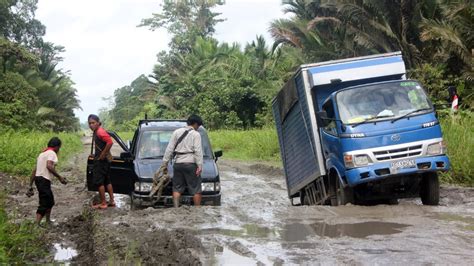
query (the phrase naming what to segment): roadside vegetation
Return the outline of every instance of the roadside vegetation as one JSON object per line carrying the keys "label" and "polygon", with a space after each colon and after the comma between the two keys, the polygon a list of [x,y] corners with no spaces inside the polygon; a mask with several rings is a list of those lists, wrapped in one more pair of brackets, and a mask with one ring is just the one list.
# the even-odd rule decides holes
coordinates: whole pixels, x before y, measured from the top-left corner
{"label": "roadside vegetation", "polygon": [[440,119],[443,133],[443,138],[447,145],[448,154],[451,164],[451,169],[448,173],[443,173],[441,177],[443,182],[448,183],[460,184],[474,186],[474,159],[472,155],[474,154],[474,116],[471,112],[470,114],[461,116],[446,116]]}
{"label": "roadside vegetation", "polygon": [[31,221],[24,221],[20,223],[16,223],[6,214],[5,207],[4,196],[0,194],[0,264],[11,265],[23,264],[28,261],[34,258],[40,258],[47,254],[46,245],[42,239],[42,230]]}
{"label": "roadside vegetation", "polygon": [[214,150],[221,149],[224,153],[223,158],[230,159],[235,159],[247,161],[266,161],[275,164],[281,165],[280,154],[280,150],[276,133],[276,130],[272,128],[267,128],[263,129],[239,130],[225,130],[209,131],[209,137]]}
{"label": "roadside vegetation", "polygon": [[35,164],[37,156],[46,148],[49,139],[54,136],[58,136],[62,142],[62,146],[58,155],[59,159],[59,167],[66,163],[67,159],[75,153],[82,149],[82,143],[78,134],[74,133],[47,133],[36,131],[17,132],[12,130],[0,132],[0,172],[8,173],[21,176],[29,176]]}

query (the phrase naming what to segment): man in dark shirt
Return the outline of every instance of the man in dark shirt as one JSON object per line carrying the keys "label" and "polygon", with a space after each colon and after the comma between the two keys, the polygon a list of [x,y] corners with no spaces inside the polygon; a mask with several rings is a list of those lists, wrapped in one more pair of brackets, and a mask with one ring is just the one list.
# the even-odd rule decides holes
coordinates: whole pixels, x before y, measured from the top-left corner
{"label": "man in dark shirt", "polygon": [[[109,174],[111,157],[110,150],[113,144],[113,142],[110,136],[105,129],[102,128],[100,120],[98,116],[91,114],[88,118],[89,127],[93,132],[93,139],[95,148],[93,170],[93,182],[98,188],[100,199],[100,203],[92,206],[96,209],[105,209],[108,207],[115,207],[115,203],[113,193],[113,188],[111,183]],[[108,192],[110,200],[109,204],[107,204],[105,196],[105,191],[106,187]]]}

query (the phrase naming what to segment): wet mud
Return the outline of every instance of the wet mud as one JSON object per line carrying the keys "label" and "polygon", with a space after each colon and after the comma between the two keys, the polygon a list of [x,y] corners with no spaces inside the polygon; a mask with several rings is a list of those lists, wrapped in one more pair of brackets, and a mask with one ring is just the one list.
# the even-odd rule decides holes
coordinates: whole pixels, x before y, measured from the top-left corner
{"label": "wet mud", "polygon": [[[423,206],[419,199],[400,200],[399,205],[356,206],[350,205],[337,207],[323,206],[292,206],[287,196],[286,186],[281,168],[266,165],[219,160],[222,192],[222,207],[206,206],[201,207],[183,206],[179,208],[143,208],[131,211],[129,196],[117,195],[117,207],[99,211],[90,209],[90,204],[95,194],[84,190],[85,162],[88,152],[86,147],[84,153],[77,156],[70,170],[71,177],[76,176],[72,185],[66,187],[53,186],[58,203],[54,210],[53,216],[56,220],[55,230],[51,230],[52,240],[50,260],[54,260],[58,247],[77,251],[77,255],[61,260],[79,264],[128,264],[141,263],[148,264],[217,265],[227,264],[242,265],[343,264],[469,264],[474,254],[474,194],[473,188],[442,187],[440,206]],[[24,194],[11,192],[9,199],[18,203],[18,212],[23,212],[24,217],[33,217],[37,199],[26,198]]]}

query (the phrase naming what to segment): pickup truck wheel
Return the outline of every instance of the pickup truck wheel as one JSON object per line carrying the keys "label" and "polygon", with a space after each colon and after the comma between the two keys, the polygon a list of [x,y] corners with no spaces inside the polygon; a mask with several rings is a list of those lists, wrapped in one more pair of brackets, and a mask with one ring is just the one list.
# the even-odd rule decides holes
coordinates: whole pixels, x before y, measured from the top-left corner
{"label": "pickup truck wheel", "polygon": [[216,206],[221,206],[221,199],[219,196],[219,198],[214,200],[213,205]]}
{"label": "pickup truck wheel", "polygon": [[134,193],[130,194],[130,210],[135,210],[135,201],[136,201],[133,195],[133,194]]}
{"label": "pickup truck wheel", "polygon": [[420,184],[420,196],[421,200],[424,205],[438,205],[439,203],[439,180],[438,176],[436,172],[431,172],[429,173],[425,173],[422,178]]}

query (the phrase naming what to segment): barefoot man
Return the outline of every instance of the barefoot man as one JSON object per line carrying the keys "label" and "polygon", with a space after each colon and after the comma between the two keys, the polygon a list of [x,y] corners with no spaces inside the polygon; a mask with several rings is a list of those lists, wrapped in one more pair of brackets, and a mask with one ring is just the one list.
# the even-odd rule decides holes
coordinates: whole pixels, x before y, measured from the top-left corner
{"label": "barefoot man", "polygon": [[[98,188],[100,200],[100,204],[93,205],[93,208],[98,209],[105,209],[108,207],[115,207],[115,203],[113,193],[113,188],[111,183],[109,174],[110,170],[110,161],[111,159],[110,150],[113,144],[111,137],[106,130],[101,127],[101,123],[99,118],[97,115],[91,114],[88,118],[89,127],[93,132],[93,140],[95,147],[93,170],[93,182]],[[106,188],[109,195],[110,202],[107,204],[105,196],[105,190]]]}

